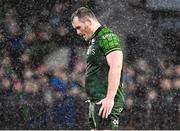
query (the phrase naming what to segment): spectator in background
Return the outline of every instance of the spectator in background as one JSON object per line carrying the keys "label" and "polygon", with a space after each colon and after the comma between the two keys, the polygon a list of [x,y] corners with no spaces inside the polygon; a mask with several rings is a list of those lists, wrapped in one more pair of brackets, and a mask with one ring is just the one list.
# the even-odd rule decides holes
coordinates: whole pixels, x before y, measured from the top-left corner
{"label": "spectator in background", "polygon": [[5,24],[6,28],[8,29],[6,39],[7,48],[9,56],[10,57],[13,68],[13,69],[16,73],[18,78],[21,79],[23,79],[23,72],[24,66],[20,58],[24,50],[24,37],[21,31],[17,21],[16,19],[17,15],[16,10],[17,9],[13,8],[9,10],[10,11],[6,13]]}
{"label": "spectator in background", "polygon": [[[173,111],[172,116],[172,122],[173,120],[172,125],[172,129],[180,129],[180,123],[179,125],[180,117],[180,78],[178,77],[173,80],[174,93],[175,91],[173,100],[172,105],[172,107],[171,107]],[[180,76],[179,72],[180,71],[176,72],[177,73],[175,74]],[[176,69],[176,71],[178,70],[180,69]],[[179,68],[178,66],[177,68]]]}
{"label": "spectator in background", "polygon": [[5,55],[2,61],[1,69],[1,73],[3,73],[0,75],[4,75],[7,76],[12,77],[16,75],[13,69],[10,58],[8,55]]}
{"label": "spectator in background", "polygon": [[0,83],[1,81],[1,85],[0,92],[2,96],[9,96],[12,92],[12,81],[10,77],[2,77]]}
{"label": "spectator in background", "polygon": [[175,96],[176,91],[174,91],[173,82],[175,71],[174,65],[171,61],[167,60],[162,60],[161,64],[162,70],[163,68],[162,72],[161,79],[159,79],[160,95],[160,110],[159,114],[160,118],[159,118],[161,121],[160,125],[160,129],[173,129],[173,122],[174,124],[172,117],[173,119],[173,115],[174,111],[172,107],[173,107],[173,100]]}
{"label": "spectator in background", "polygon": [[50,82],[52,87],[55,89],[56,93],[56,102],[54,103],[53,110],[54,121],[58,124],[58,128],[69,129],[73,129],[74,123],[74,101],[73,97],[67,94],[66,89],[67,88],[65,84],[56,76],[57,77],[53,76],[55,77],[52,77]]}

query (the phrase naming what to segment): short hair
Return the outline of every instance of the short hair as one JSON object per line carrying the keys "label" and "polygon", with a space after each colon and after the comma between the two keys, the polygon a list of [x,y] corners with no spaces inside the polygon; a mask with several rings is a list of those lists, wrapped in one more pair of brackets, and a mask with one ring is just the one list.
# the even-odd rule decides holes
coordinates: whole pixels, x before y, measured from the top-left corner
{"label": "short hair", "polygon": [[79,8],[72,14],[71,19],[71,23],[73,20],[75,16],[76,18],[76,16],[81,19],[86,19],[84,18],[90,17],[94,19],[96,19],[96,17],[94,13],[89,9],[85,7],[81,7]]}

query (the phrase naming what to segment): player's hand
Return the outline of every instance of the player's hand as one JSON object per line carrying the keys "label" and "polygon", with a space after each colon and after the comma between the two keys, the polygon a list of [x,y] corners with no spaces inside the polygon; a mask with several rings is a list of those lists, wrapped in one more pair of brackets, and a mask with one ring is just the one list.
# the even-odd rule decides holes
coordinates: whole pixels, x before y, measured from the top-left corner
{"label": "player's hand", "polygon": [[100,105],[101,103],[101,107],[99,111],[99,116],[101,116],[103,118],[108,118],[108,115],[110,115],[113,107],[114,105],[114,99],[111,99],[105,98],[100,101],[96,103],[96,104]]}

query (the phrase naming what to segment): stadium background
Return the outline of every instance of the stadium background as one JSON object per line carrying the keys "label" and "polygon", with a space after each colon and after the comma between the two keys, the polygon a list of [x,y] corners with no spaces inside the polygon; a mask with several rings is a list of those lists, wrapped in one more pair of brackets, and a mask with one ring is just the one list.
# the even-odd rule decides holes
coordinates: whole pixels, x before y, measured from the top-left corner
{"label": "stadium background", "polygon": [[125,109],[121,115],[120,120],[120,129],[180,129],[180,110],[179,96],[180,84],[180,50],[180,1],[176,0],[111,0],[113,1],[104,0],[43,0],[39,1],[35,0],[1,0],[0,3],[0,103],[0,129],[89,129],[87,118],[87,105],[83,103],[86,99],[86,95],[84,92],[85,53],[88,45],[82,39],[77,36],[72,28],[70,20],[71,13],[79,7],[84,6],[91,8],[100,20],[102,24],[109,26],[122,38],[124,49],[124,81],[126,96]]}

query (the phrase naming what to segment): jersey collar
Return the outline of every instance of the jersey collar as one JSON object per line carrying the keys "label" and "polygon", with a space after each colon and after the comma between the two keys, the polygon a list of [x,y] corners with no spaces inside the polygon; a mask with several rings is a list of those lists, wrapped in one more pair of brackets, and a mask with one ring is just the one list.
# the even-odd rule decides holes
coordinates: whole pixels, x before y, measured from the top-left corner
{"label": "jersey collar", "polygon": [[90,44],[91,42],[91,40],[100,32],[103,27],[104,29],[104,26],[100,26],[94,33],[89,41]]}
{"label": "jersey collar", "polygon": [[104,26],[100,26],[94,33],[92,36],[93,39],[99,32],[100,32],[103,27]]}

